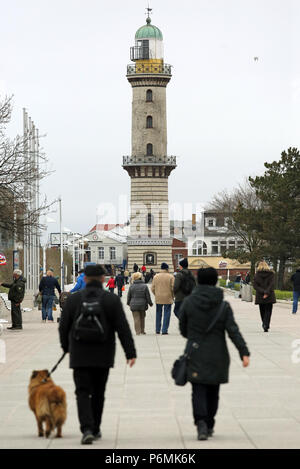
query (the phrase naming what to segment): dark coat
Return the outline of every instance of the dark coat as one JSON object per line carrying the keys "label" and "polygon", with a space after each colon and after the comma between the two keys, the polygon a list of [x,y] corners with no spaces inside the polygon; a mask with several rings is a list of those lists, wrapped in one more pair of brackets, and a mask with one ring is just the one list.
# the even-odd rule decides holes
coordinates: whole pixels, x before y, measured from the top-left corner
{"label": "dark coat", "polygon": [[128,293],[127,300],[127,304],[130,308],[132,312],[137,311],[145,311],[148,309],[148,305],[153,306],[148,286],[144,282],[142,279],[135,281],[130,287]]}
{"label": "dark coat", "polygon": [[94,290],[102,290],[103,294],[102,299],[102,303],[107,322],[107,340],[103,343],[89,345],[77,342],[73,337],[72,330],[74,321],[78,314],[82,301],[82,292],[77,292],[71,295],[67,300],[64,306],[59,325],[60,342],[64,351],[70,353],[70,367],[75,368],[90,367],[109,368],[114,366],[115,351],[116,347],[115,333],[117,332],[119,338],[127,359],[136,358],[136,352],[134,343],[130,328],[128,323],[120,300],[117,296],[103,290],[102,285],[98,282],[93,282],[87,285],[86,290],[92,294]]}
{"label": "dark coat", "polygon": [[8,283],[4,283],[1,285],[5,288],[9,288],[8,299],[10,301],[17,304],[22,302],[24,298],[25,294],[25,289],[26,279],[21,276],[19,278],[14,280],[13,283],[7,284]]}
{"label": "dark coat", "polygon": [[182,290],[182,284],[185,280],[184,281],[184,276],[189,276],[193,281],[194,282],[194,286],[196,286],[196,281],[194,275],[187,269],[183,269],[177,273],[175,277],[174,286],[175,303],[176,302],[181,302],[187,295]]}
{"label": "dark coat", "polygon": [[[275,284],[275,276],[273,271],[269,271],[258,271],[255,275],[253,285],[256,292],[256,297],[255,304],[268,304],[272,303],[272,304],[276,303],[276,299],[274,290]],[[263,297],[265,293],[269,296],[265,299]]]}
{"label": "dark coat", "polygon": [[125,279],[124,275],[120,274],[118,274],[115,279],[115,283],[118,288],[120,288],[124,286],[125,284]]}
{"label": "dark coat", "polygon": [[300,292],[300,269],[297,269],[295,273],[292,275],[291,280],[293,284],[293,290],[297,292]]}
{"label": "dark coat", "polygon": [[184,299],[179,313],[180,317],[180,330],[182,335],[188,339],[188,343],[192,342],[196,342],[200,345],[198,349],[193,349],[188,365],[188,379],[190,382],[215,385],[228,382],[229,378],[229,372],[230,358],[225,336],[225,330],[239,352],[241,358],[250,355],[249,351],[245,342],[234,319],[233,312],[229,304],[227,303],[221,315],[210,332],[206,334],[205,333],[218,311],[223,300],[223,291],[216,287],[205,285],[198,285],[193,291],[191,295]]}
{"label": "dark coat", "polygon": [[55,287],[58,291],[60,295],[61,293],[61,289],[57,279],[51,276],[46,276],[42,278],[39,286],[39,290],[42,294],[43,295],[54,296],[55,294]]}

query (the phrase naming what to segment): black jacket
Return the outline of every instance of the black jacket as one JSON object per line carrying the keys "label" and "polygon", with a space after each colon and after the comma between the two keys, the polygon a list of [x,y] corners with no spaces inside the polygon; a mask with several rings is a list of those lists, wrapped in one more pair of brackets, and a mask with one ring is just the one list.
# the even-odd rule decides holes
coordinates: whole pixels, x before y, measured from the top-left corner
{"label": "black jacket", "polygon": [[119,288],[123,287],[125,284],[125,278],[122,274],[118,274],[115,279],[116,286]]}
{"label": "black jacket", "polygon": [[55,287],[58,291],[60,295],[61,293],[61,289],[57,279],[51,276],[46,276],[42,278],[39,286],[39,290],[42,294],[43,295],[54,296],[55,294]]}
{"label": "black jacket", "polygon": [[225,330],[239,352],[241,358],[250,355],[249,351],[236,323],[230,305],[227,303],[221,315],[211,331],[205,335],[205,333],[218,311],[223,300],[223,291],[216,287],[205,285],[198,285],[193,291],[191,295],[185,298],[180,309],[180,330],[182,335],[189,339],[188,343],[195,342],[199,344],[199,348],[192,351],[190,359],[188,363],[188,381],[196,383],[218,385],[216,384],[227,383],[229,379],[229,371],[230,359],[225,336]]}
{"label": "black jacket", "polygon": [[[265,270],[267,271],[257,271],[255,275],[253,285],[256,292],[256,297],[255,304],[272,304],[276,303],[276,298],[274,289],[275,285],[275,277],[274,272],[270,270],[271,271]],[[263,296],[266,294],[269,295],[264,300]]]}
{"label": "black jacket", "polygon": [[185,280],[189,277],[193,282],[195,287],[196,285],[196,281],[194,275],[187,269],[183,269],[177,273],[175,277],[174,286],[175,303],[176,302],[184,301],[182,300],[188,295],[182,291],[182,285]]}
{"label": "black jacket", "polygon": [[103,294],[102,299],[102,303],[107,322],[107,340],[103,343],[89,345],[77,342],[72,335],[72,330],[75,317],[77,317],[82,301],[81,292],[77,292],[71,295],[67,300],[64,306],[60,321],[59,328],[60,340],[63,350],[70,353],[70,367],[75,368],[92,367],[109,368],[114,366],[115,351],[116,347],[115,333],[117,332],[127,359],[136,358],[136,352],[132,335],[120,300],[117,296],[105,291],[102,289],[102,285],[98,282],[92,282],[86,286],[87,291],[93,292],[93,290],[103,290]]}
{"label": "black jacket", "polygon": [[26,279],[21,276],[19,278],[14,280],[11,284],[4,283],[1,285],[5,288],[9,288],[8,299],[10,301],[13,303],[22,303],[23,300],[25,295],[25,289]]}
{"label": "black jacket", "polygon": [[297,269],[295,273],[292,275],[291,280],[293,284],[293,287],[294,291],[299,292],[300,292],[300,269]]}
{"label": "black jacket", "polygon": [[137,311],[145,311],[148,309],[148,305],[153,306],[148,286],[144,282],[142,279],[135,281],[130,287],[128,293],[127,300],[127,304],[130,308],[132,312]]}

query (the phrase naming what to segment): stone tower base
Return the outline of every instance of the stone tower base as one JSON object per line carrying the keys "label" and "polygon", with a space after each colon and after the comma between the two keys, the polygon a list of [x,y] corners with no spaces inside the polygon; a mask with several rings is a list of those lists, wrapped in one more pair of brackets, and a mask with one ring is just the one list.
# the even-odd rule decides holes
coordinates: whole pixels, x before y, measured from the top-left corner
{"label": "stone tower base", "polygon": [[133,268],[134,262],[141,268],[145,261],[145,253],[155,253],[156,261],[155,265],[149,265],[145,264],[148,272],[152,268],[155,272],[159,272],[161,269],[161,264],[164,262],[168,264],[170,273],[174,273],[174,269],[172,257],[172,245],[166,245],[144,244],[137,244],[131,245],[129,241],[128,248],[128,268],[130,272],[133,272]]}

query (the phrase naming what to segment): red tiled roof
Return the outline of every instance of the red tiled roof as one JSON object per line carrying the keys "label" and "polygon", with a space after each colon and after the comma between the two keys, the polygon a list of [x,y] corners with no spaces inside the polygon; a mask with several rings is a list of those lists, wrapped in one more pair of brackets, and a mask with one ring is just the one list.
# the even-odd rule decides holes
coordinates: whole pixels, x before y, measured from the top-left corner
{"label": "red tiled roof", "polygon": [[126,225],[122,224],[96,224],[90,231],[90,232],[99,231],[110,231],[116,228],[116,227],[120,227],[122,228]]}

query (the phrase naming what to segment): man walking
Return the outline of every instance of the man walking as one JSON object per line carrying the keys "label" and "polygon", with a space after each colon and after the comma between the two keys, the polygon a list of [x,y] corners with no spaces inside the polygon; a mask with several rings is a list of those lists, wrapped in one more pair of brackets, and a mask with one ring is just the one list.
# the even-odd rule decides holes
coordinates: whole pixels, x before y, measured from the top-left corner
{"label": "man walking", "polygon": [[125,284],[125,279],[123,273],[124,272],[119,272],[115,279],[115,283],[117,287],[118,291],[118,295],[121,299],[121,296],[122,298],[123,288]]}
{"label": "man walking", "polygon": [[185,258],[179,262],[179,271],[175,277],[174,287],[175,303],[174,313],[177,318],[179,318],[179,311],[182,303],[185,297],[189,296],[192,292],[196,285],[195,277],[188,269],[188,260]]}
{"label": "man walking", "polygon": [[[173,303],[174,298],[173,294],[174,284],[174,276],[169,273],[169,267],[166,263],[162,263],[161,267],[162,273],[156,274],[153,280],[151,289],[155,296],[156,306],[156,334],[160,334],[162,329],[162,335],[168,335],[168,330],[170,322],[171,312],[171,307]],[[161,327],[163,310],[164,310],[163,324]]]}
{"label": "man walking", "polygon": [[[76,390],[78,413],[82,435],[82,444],[92,444],[95,439],[101,438],[101,423],[104,404],[105,390],[110,368],[114,367],[115,347],[116,349],[115,334],[117,332],[128,362],[131,368],[136,362],[136,352],[131,332],[120,300],[116,295],[112,295],[104,290],[102,285],[105,279],[105,270],[99,265],[91,265],[86,267],[85,272],[86,289],[70,296],[67,301],[62,314],[59,327],[60,339],[63,350],[70,353],[70,367],[74,370],[73,374]],[[86,311],[91,315],[91,308],[98,307],[94,314],[102,325],[105,339],[101,341],[86,341],[79,337],[76,331],[76,325],[79,321],[79,317]],[[85,311],[86,305],[90,306]]]}
{"label": "man walking", "polygon": [[53,304],[55,297],[55,287],[60,295],[61,293],[61,289],[57,279],[53,276],[53,272],[49,270],[46,276],[42,278],[39,286],[39,290],[42,295],[42,319],[45,324],[47,319],[51,322],[54,322],[52,313],[53,309]]}
{"label": "man walking", "polygon": [[292,313],[295,314],[297,313],[298,307],[298,303],[300,296],[300,269],[299,267],[293,275],[292,274],[291,280],[293,284],[293,308]]}
{"label": "man walking", "polygon": [[22,275],[22,270],[15,270],[13,273],[13,283],[10,284],[6,283],[0,283],[4,288],[9,288],[8,298],[11,303],[11,312],[12,326],[7,328],[9,330],[21,330],[23,329],[22,325],[22,321],[21,304],[23,301],[25,293],[25,289],[26,279]]}

